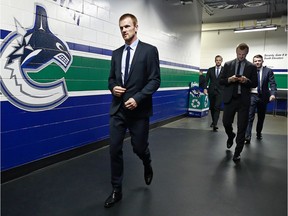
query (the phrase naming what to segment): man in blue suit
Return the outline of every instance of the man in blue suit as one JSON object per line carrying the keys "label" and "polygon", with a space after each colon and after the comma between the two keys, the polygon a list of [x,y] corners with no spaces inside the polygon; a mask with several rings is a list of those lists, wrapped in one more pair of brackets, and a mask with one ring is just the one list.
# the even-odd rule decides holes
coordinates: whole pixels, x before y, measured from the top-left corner
{"label": "man in blue suit", "polygon": [[[256,110],[257,108],[257,113],[258,119],[256,129],[256,138],[261,141],[262,137],[262,131],[268,102],[275,100],[277,90],[277,86],[275,80],[273,71],[269,68],[265,66],[263,68],[263,57],[260,55],[255,55],[253,58],[253,64],[255,64],[257,68],[258,78],[258,88],[251,88],[251,103],[249,113],[249,118],[245,136],[245,145],[250,143],[252,133],[251,133]],[[270,91],[269,89],[270,86]]]}
{"label": "man in blue suit", "polygon": [[110,109],[110,152],[112,192],[105,202],[104,207],[109,208],[122,199],[123,162],[123,141],[128,128],[131,138],[131,143],[133,148],[133,152],[142,160],[144,167],[144,179],[146,184],[150,186],[153,176],[153,172],[151,164],[151,158],[148,146],[149,124],[149,117],[153,114],[152,105],[152,96],[160,86],[160,74],[159,55],[156,47],[141,41],[137,38],[138,24],[137,18],[131,14],[123,14],[119,20],[119,25],[122,36],[126,44],[112,52],[111,67],[108,83],[108,87],[112,94],[112,101]]}

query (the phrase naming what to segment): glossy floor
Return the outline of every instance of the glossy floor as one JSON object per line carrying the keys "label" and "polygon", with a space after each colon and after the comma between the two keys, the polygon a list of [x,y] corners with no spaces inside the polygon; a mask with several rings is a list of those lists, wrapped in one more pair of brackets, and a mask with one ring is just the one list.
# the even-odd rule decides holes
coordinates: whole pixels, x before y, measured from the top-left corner
{"label": "glossy floor", "polygon": [[210,117],[198,118],[185,118],[151,130],[150,135],[150,147],[153,159],[154,177],[151,186],[146,186],[143,177],[143,167],[141,162],[133,153],[128,138],[124,147],[125,173],[123,185],[123,199],[110,209],[103,208],[104,201],[111,191],[110,176],[109,149],[106,147],[82,156],[47,167],[15,180],[2,184],[1,216],[103,216],[107,215],[120,216],[217,216],[287,216],[287,117],[267,115],[263,132],[263,141],[256,140],[254,132],[250,145],[246,145],[241,155],[241,161],[238,165],[231,160],[235,144],[230,150],[226,149],[226,135],[220,123],[218,132],[212,132],[210,126]]}

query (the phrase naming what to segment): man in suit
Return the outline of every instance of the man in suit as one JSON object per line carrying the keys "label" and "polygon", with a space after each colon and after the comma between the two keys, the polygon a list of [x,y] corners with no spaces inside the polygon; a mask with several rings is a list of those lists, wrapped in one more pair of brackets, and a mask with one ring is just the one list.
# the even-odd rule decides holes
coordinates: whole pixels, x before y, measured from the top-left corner
{"label": "man in suit", "polygon": [[217,131],[218,127],[217,125],[220,113],[221,106],[222,100],[222,96],[223,86],[219,84],[220,78],[220,74],[223,70],[223,67],[221,66],[223,59],[219,54],[215,58],[215,66],[208,69],[206,76],[206,82],[208,85],[208,94],[210,105],[210,109],[212,120],[212,124],[209,126],[212,127],[215,132]]}
{"label": "man in suit", "polygon": [[206,83],[206,79],[204,75],[203,76],[203,71],[199,71],[199,87],[200,91],[205,93],[206,95],[207,84]]}
{"label": "man in suit", "polygon": [[131,138],[131,143],[133,148],[133,152],[142,160],[144,167],[144,179],[147,186],[151,183],[153,176],[153,172],[151,164],[151,158],[148,146],[149,124],[149,118],[152,114],[152,95],[156,92],[160,85],[160,73],[159,56],[157,48],[141,41],[137,38],[138,24],[137,18],[131,14],[123,14],[119,20],[119,25],[122,36],[126,44],[112,52],[111,67],[108,83],[108,87],[112,94],[112,102],[110,110],[110,149],[111,171],[111,183],[113,188],[112,192],[105,202],[104,206],[108,208],[112,206],[117,202],[122,199],[123,160],[123,142],[126,132],[128,128]]}
{"label": "man in suit", "polygon": [[224,107],[223,118],[223,124],[225,131],[228,136],[227,143],[227,148],[229,149],[233,146],[233,141],[236,135],[233,131],[233,126],[232,126],[236,112],[237,112],[237,129],[236,146],[233,158],[234,163],[240,161],[240,155],[242,151],[244,146],[245,136],[245,132],[247,127],[251,93],[250,94],[250,89],[256,87],[258,83],[257,78],[257,67],[250,62],[245,59],[249,51],[249,47],[246,43],[242,43],[237,46],[236,51],[237,58],[225,63],[224,66],[223,71],[220,76],[220,84],[224,85],[223,96]]}
{"label": "man in suit", "polygon": [[[258,78],[258,84],[257,88],[251,88],[251,103],[249,113],[249,118],[245,136],[245,143],[249,145],[251,138],[251,133],[256,110],[257,108],[257,113],[258,119],[256,129],[256,138],[261,141],[262,137],[262,131],[268,102],[275,100],[277,89],[276,81],[275,80],[273,71],[267,67],[263,67],[263,57],[260,55],[255,55],[253,58],[253,64],[255,64],[257,68]],[[268,89],[270,85],[270,90]]]}

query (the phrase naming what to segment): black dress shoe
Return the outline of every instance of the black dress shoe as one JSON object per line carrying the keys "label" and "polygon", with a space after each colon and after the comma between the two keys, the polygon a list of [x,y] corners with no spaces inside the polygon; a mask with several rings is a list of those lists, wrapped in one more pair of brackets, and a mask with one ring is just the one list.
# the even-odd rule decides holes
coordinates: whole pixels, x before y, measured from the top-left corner
{"label": "black dress shoe", "polygon": [[104,206],[105,208],[109,208],[113,206],[114,204],[122,199],[122,192],[118,190],[118,191],[114,189],[110,195],[106,200]]}
{"label": "black dress shoe", "polygon": [[263,138],[261,133],[259,134],[257,134],[256,137],[258,140],[262,140],[262,138]]}
{"label": "black dress shoe", "polygon": [[230,149],[232,147],[234,138],[235,138],[236,134],[233,132],[232,131],[232,135],[229,136],[227,142],[227,148]]}
{"label": "black dress shoe", "polygon": [[218,128],[217,126],[213,126],[213,131],[216,132],[217,132]]}
{"label": "black dress shoe", "polygon": [[153,170],[151,165],[148,165],[144,166],[144,175],[145,183],[148,185],[150,185],[152,181],[153,177]]}
{"label": "black dress shoe", "polygon": [[237,154],[235,155],[234,153],[233,160],[235,163],[239,162],[241,158],[240,155],[241,154]]}
{"label": "black dress shoe", "polygon": [[248,138],[245,138],[244,144],[245,143],[246,144],[250,144],[250,140],[252,139]]}

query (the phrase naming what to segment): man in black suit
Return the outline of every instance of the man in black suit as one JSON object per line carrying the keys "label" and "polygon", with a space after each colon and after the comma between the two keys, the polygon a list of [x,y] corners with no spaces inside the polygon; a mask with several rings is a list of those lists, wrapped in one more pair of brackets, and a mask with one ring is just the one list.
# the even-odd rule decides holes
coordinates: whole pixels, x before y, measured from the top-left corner
{"label": "man in black suit", "polygon": [[[251,103],[249,113],[249,118],[248,125],[246,130],[245,139],[245,143],[248,144],[250,143],[252,133],[251,133],[256,110],[257,108],[257,113],[258,119],[256,129],[256,136],[258,140],[262,140],[262,132],[266,111],[268,102],[275,100],[277,89],[276,81],[275,80],[273,71],[267,67],[263,67],[263,59],[262,55],[255,55],[253,58],[253,64],[255,64],[257,68],[258,78],[258,84],[257,88],[251,89]],[[270,90],[268,89],[270,85]]]}
{"label": "man in black suit", "polygon": [[212,119],[212,123],[209,127],[213,127],[213,131],[217,132],[218,127],[219,126],[217,126],[221,108],[223,86],[219,84],[220,79],[220,75],[223,70],[223,67],[221,66],[223,59],[219,54],[215,58],[215,66],[208,69],[206,76],[206,82],[208,85],[208,94],[210,105],[210,110]]}
{"label": "man in black suit", "polygon": [[110,149],[111,171],[111,183],[113,188],[112,192],[105,202],[104,206],[108,208],[112,206],[117,202],[122,199],[123,160],[123,142],[126,132],[127,128],[130,133],[133,152],[142,160],[144,167],[144,178],[147,185],[151,183],[153,176],[153,172],[151,164],[151,158],[148,146],[149,124],[149,117],[153,114],[152,107],[152,95],[156,92],[160,85],[160,73],[159,56],[157,48],[149,44],[142,42],[137,38],[138,24],[137,18],[131,14],[123,14],[119,20],[119,25],[122,36],[126,44],[112,52],[111,68],[108,83],[108,87],[112,94],[112,102],[110,110]]}
{"label": "man in black suit", "polygon": [[203,75],[203,71],[199,71],[199,87],[200,91],[205,93],[206,95],[206,91],[207,87],[205,75]]}
{"label": "man in black suit", "polygon": [[233,162],[238,162],[240,159],[240,155],[242,151],[244,146],[245,136],[245,132],[247,127],[251,93],[250,92],[251,88],[255,88],[258,84],[257,79],[257,67],[250,62],[245,59],[249,51],[249,47],[246,43],[242,43],[237,46],[236,51],[237,58],[225,63],[224,66],[223,71],[220,76],[220,84],[224,85],[223,96],[224,107],[223,118],[223,123],[225,130],[226,134],[228,135],[227,146],[228,149],[232,147],[234,139],[236,135],[233,131],[233,126],[232,126],[236,112],[238,112],[237,121],[237,132],[236,143],[237,145],[233,157]]}

